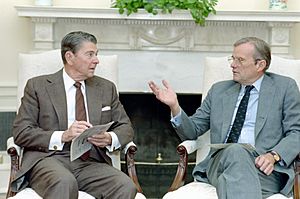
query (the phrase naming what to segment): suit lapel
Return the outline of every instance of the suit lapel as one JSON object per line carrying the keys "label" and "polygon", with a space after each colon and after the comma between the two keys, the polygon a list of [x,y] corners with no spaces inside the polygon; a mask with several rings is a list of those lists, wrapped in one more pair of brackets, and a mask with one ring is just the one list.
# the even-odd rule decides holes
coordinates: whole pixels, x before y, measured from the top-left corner
{"label": "suit lapel", "polygon": [[236,83],[236,84],[226,91],[224,96],[223,99],[223,117],[224,119],[222,129],[222,135],[221,140],[223,140],[224,141],[228,132],[231,122],[236,103],[240,89],[240,84]]}
{"label": "suit lapel", "polygon": [[47,84],[46,89],[49,95],[50,99],[57,114],[58,119],[59,123],[59,128],[62,129],[67,129],[68,127],[67,114],[66,94],[65,92],[63,79],[62,70],[61,70],[56,73],[48,77],[47,82],[48,80],[48,86]]}
{"label": "suit lapel", "polygon": [[103,91],[102,87],[98,86],[99,83],[95,81],[95,78],[91,78],[86,80],[86,92],[88,108],[89,120],[90,123],[94,125],[99,124],[100,122],[101,115],[102,103],[100,100],[103,95]]}
{"label": "suit lapel", "polygon": [[255,139],[263,127],[266,121],[268,113],[271,109],[272,103],[271,99],[274,99],[275,91],[275,87],[271,85],[273,85],[273,81],[269,76],[265,75],[261,85],[259,96],[258,106],[257,111],[256,121],[255,128]]}

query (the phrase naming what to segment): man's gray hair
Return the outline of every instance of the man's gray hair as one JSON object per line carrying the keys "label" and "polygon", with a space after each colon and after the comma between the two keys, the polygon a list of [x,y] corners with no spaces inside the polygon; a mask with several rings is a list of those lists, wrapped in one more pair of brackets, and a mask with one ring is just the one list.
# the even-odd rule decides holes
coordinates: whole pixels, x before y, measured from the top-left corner
{"label": "man's gray hair", "polygon": [[253,58],[255,61],[260,60],[265,60],[266,62],[266,71],[269,67],[271,62],[271,53],[270,46],[263,40],[256,37],[246,37],[239,40],[234,43],[234,47],[236,47],[242,44],[249,43],[250,43],[255,47],[255,51],[253,55]]}

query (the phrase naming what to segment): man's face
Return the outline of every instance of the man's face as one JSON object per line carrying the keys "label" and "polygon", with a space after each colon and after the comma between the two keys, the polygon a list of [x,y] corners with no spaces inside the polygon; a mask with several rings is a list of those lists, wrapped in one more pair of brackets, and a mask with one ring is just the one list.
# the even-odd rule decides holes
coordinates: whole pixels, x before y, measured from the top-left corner
{"label": "man's face", "polygon": [[76,81],[81,81],[91,77],[93,77],[96,67],[99,62],[97,55],[98,51],[96,46],[94,43],[90,42],[83,42],[81,45],[79,50],[74,54],[73,53],[68,51],[66,54],[68,53],[69,54],[65,56],[69,56],[67,60],[68,60],[68,65],[66,68],[67,73]]}
{"label": "man's face", "polygon": [[234,48],[232,56],[233,61],[231,64],[232,71],[233,75],[233,80],[240,83],[241,84],[246,85],[250,85],[252,84],[263,75],[264,71],[262,70],[266,67],[264,65],[262,66],[260,62],[262,61],[260,60],[254,60],[253,55],[255,50],[254,46],[250,43],[244,43]]}

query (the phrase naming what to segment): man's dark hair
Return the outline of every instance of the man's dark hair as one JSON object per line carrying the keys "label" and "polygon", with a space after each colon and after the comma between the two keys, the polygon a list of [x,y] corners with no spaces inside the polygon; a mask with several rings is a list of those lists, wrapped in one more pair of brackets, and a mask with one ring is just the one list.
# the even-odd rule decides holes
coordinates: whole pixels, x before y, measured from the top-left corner
{"label": "man's dark hair", "polygon": [[64,65],[66,63],[65,54],[68,51],[70,51],[75,54],[80,48],[82,43],[86,41],[89,42],[93,42],[91,43],[97,44],[97,40],[95,36],[89,33],[81,31],[76,31],[68,33],[62,40],[61,43],[61,54]]}

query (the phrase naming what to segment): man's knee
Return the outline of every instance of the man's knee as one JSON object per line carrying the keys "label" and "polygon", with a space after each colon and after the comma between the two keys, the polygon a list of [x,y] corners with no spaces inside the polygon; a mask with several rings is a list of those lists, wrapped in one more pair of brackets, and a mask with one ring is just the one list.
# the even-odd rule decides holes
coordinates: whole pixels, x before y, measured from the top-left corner
{"label": "man's knee", "polygon": [[237,156],[249,154],[245,148],[240,144],[232,144],[227,147],[225,148],[224,149],[223,155],[227,155],[230,156],[234,155]]}
{"label": "man's knee", "polygon": [[120,192],[126,193],[127,197],[124,198],[134,198],[135,194],[136,196],[137,191],[136,187],[132,180],[127,176],[122,178],[121,179],[119,182],[120,184],[119,188]]}
{"label": "man's knee", "polygon": [[250,151],[249,151],[246,149],[240,144],[232,144],[230,145],[224,149],[221,156],[226,160],[230,160],[232,163],[232,161],[239,162],[244,162],[253,161],[253,156]]}
{"label": "man's knee", "polygon": [[78,191],[78,184],[74,176],[72,175],[63,175],[65,176],[60,176],[57,180],[58,187],[59,186],[67,188],[64,190],[69,190]]}

